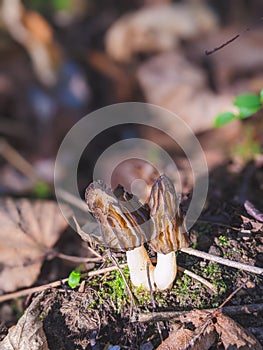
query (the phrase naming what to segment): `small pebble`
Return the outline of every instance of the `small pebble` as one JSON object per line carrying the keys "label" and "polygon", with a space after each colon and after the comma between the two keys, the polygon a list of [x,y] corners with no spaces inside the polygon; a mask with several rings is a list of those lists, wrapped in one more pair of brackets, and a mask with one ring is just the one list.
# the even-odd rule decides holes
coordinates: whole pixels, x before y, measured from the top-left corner
{"label": "small pebble", "polygon": [[83,280],[80,285],[78,289],[79,294],[80,293],[83,293],[85,290],[85,280]]}
{"label": "small pebble", "polygon": [[249,280],[246,284],[246,287],[251,289],[254,288],[255,288],[255,283],[254,283],[250,281]]}
{"label": "small pebble", "polygon": [[250,239],[250,237],[248,236],[244,236],[241,238],[245,241],[251,240]]}
{"label": "small pebble", "polygon": [[146,342],[148,343],[145,343],[140,346],[140,350],[153,350],[154,348],[154,347],[151,342]]}

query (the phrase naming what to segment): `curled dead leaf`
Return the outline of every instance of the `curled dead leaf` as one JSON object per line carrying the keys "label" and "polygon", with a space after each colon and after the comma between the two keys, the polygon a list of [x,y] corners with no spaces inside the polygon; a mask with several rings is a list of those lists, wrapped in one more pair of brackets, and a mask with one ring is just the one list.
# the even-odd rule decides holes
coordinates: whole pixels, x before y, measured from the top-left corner
{"label": "curled dead leaf", "polygon": [[169,5],[163,5],[151,7],[145,7],[133,13],[126,14],[116,21],[109,29],[106,35],[106,49],[109,55],[117,61],[127,62],[131,60],[134,55],[140,52],[158,52],[171,50],[178,46],[180,39],[191,39],[208,32],[212,31],[217,28],[217,20],[216,16],[207,6],[200,2],[196,3],[184,3]]}
{"label": "curled dead leaf", "polygon": [[[170,52],[157,55],[147,60],[139,66],[137,73],[137,77],[148,102],[154,104],[158,105],[177,114],[190,126],[194,133],[199,133],[211,129],[215,116],[220,112],[225,110],[234,111],[232,104],[233,97],[232,94],[216,94],[209,89],[205,73],[200,67],[194,65],[178,52]],[[177,127],[177,125],[168,125],[169,130]]]}
{"label": "curled dead leaf", "polygon": [[49,201],[39,201],[41,200],[31,201],[25,199],[13,200],[9,198],[0,201],[0,284],[2,292],[10,292],[22,287],[26,287],[32,285],[36,279],[40,271],[44,259],[49,249],[54,246],[63,231],[67,227],[67,223],[62,215],[58,206],[55,202]]}
{"label": "curled dead leaf", "polygon": [[227,349],[236,350],[234,349],[243,350],[252,349],[255,350],[262,350],[262,347],[255,337],[247,330],[238,324],[231,318],[222,314],[216,319],[215,328],[226,350]]}
{"label": "curled dead leaf", "polygon": [[238,324],[231,318],[222,314],[220,311],[210,313],[206,311],[195,310],[188,313],[180,318],[180,325],[175,325],[173,330],[170,334],[168,338],[164,340],[157,350],[209,350],[211,346],[215,344],[216,340],[220,340],[224,347],[223,349],[232,350],[245,350],[249,349],[258,350],[262,350],[263,348],[254,336],[248,331]]}
{"label": "curled dead leaf", "polygon": [[12,327],[9,331],[7,335],[0,344],[0,349],[3,350],[49,350],[46,337],[43,328],[43,323],[40,317],[41,312],[40,307],[40,303],[42,299],[43,295],[41,294],[36,297],[24,314],[19,320],[16,326]]}

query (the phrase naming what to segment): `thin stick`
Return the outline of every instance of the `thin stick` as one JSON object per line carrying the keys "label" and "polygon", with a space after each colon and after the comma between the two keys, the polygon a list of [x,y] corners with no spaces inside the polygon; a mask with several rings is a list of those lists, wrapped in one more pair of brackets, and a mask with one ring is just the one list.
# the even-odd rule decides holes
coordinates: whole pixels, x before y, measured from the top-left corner
{"label": "thin stick", "polygon": [[[237,39],[246,32],[250,31],[251,29],[251,27],[248,27],[244,30],[239,34],[238,34],[227,41],[221,45],[209,51],[210,50],[205,50],[205,54],[208,55],[210,55],[217,51],[218,51],[223,48]],[[261,21],[263,18],[262,16],[260,19],[259,17],[259,21]],[[254,27],[253,25],[252,29]]]}
{"label": "thin stick", "polygon": [[[225,47],[237,39],[246,32],[250,31],[250,27],[246,28],[246,29],[241,32],[243,33],[238,34],[227,41],[221,45],[209,51],[210,50],[205,50],[205,54],[208,55],[210,55],[221,49]],[[259,19],[262,20],[262,18]]]}
{"label": "thin stick", "polygon": [[248,214],[258,221],[262,223],[263,223],[263,212],[262,212],[255,207],[255,205],[248,200],[247,199],[244,203],[244,206]]}
{"label": "thin stick", "polygon": [[102,256],[91,247],[87,247],[88,250],[94,255],[101,259],[105,259],[104,260],[106,259]]}
{"label": "thin stick", "polygon": [[[148,260],[146,267],[147,274],[147,278],[149,286],[151,299],[154,310],[156,309],[156,304],[153,292],[153,290],[150,277],[149,265],[150,265]],[[161,329],[160,324],[159,322],[156,322],[157,327],[161,342],[163,342],[163,338]]]}
{"label": "thin stick", "polygon": [[55,253],[54,257],[57,257],[64,260],[76,263],[90,263],[94,262],[94,263],[98,262],[102,262],[104,260],[100,257],[101,258],[89,258],[74,256],[68,255],[61,253]]}
{"label": "thin stick", "polygon": [[262,275],[263,273],[263,269],[258,267],[230,260],[220,257],[210,254],[191,248],[181,248],[181,251],[190,255],[196,256],[205,259],[224,265],[249,272]]}
{"label": "thin stick", "polygon": [[207,223],[213,225],[220,226],[224,227],[229,228],[236,231],[240,231],[240,228],[234,227],[230,225],[226,224],[211,220],[209,220],[209,218],[206,220],[198,219],[197,222],[203,223]]}
{"label": "thin stick", "polygon": [[[0,303],[8,300],[13,299],[31,294],[45,290],[49,288],[53,288],[57,287],[61,285],[61,283],[65,283],[69,280],[66,278],[62,280],[58,280],[47,284],[35,287],[24,289],[16,292],[10,293],[0,296]],[[82,274],[81,278],[86,277],[90,277],[97,276],[101,274],[111,272],[117,270],[118,268],[117,266],[112,266],[98,270],[92,271]],[[182,272],[187,274],[191,277],[194,278],[208,286],[209,286],[209,282],[204,279],[201,277],[183,268],[178,266],[178,270],[182,271]],[[124,268],[128,265],[124,263],[125,264],[119,264],[119,268]],[[93,251],[92,247],[91,250]]]}
{"label": "thin stick", "polygon": [[218,308],[218,309],[222,309],[225,305],[227,303],[233,298],[233,296],[243,288],[244,288],[247,281],[245,282],[240,286],[233,291],[222,303]]}
{"label": "thin stick", "polygon": [[[235,40],[239,37],[240,37],[240,34],[238,34],[232,38],[221,45],[209,51],[210,50],[205,50],[205,54],[208,55],[210,55],[219,50],[223,48]],[[249,30],[248,28],[247,30]]]}
{"label": "thin stick", "polygon": [[[142,313],[138,315],[137,314],[137,319],[132,319],[131,322],[139,322],[143,323],[150,322],[164,321],[172,319],[174,320],[178,320],[183,316],[187,315],[191,311],[169,311],[167,312],[162,312]],[[230,316],[240,314],[251,314],[256,313],[263,312],[263,303],[259,304],[253,304],[233,306],[228,306],[224,307],[219,311],[222,311],[222,313]],[[203,309],[202,311],[209,313],[211,313],[218,310],[217,308],[215,309]]]}
{"label": "thin stick", "polygon": [[187,275],[203,284],[211,290],[212,290],[213,293],[216,293],[216,289],[214,285],[213,285],[205,279],[202,277],[182,267],[178,266],[177,269]]}
{"label": "thin stick", "polygon": [[35,182],[41,181],[40,177],[37,173],[35,169],[25,158],[20,155],[17,150],[10,145],[5,139],[1,138],[0,139],[0,153],[3,158],[22,173],[28,178]]}
{"label": "thin stick", "polygon": [[[40,292],[47,289],[52,288],[59,287],[62,283],[66,283],[68,281],[68,277],[64,279],[55,281],[50,283],[35,287],[21,290],[16,292],[11,293],[0,296],[0,303],[8,300],[13,299],[31,294],[36,292]],[[107,273],[118,269],[119,268],[115,266],[112,266],[98,270],[88,272],[81,275],[81,277],[90,277],[97,276],[101,274],[105,274]],[[120,264],[119,266],[122,268],[126,266],[126,264]]]}
{"label": "thin stick", "polygon": [[[125,284],[126,289],[130,297],[131,304],[130,317],[132,316],[133,312],[133,311],[136,307],[136,304],[134,296],[129,286],[125,276],[122,270],[122,268],[118,261],[109,249],[108,254],[109,257],[120,273],[122,277]],[[127,265],[126,263],[125,266]]]}
{"label": "thin stick", "polygon": [[56,191],[56,195],[62,199],[66,202],[85,212],[89,212],[88,209],[87,205],[84,200],[82,200],[78,198],[70,193],[60,188],[57,188]]}

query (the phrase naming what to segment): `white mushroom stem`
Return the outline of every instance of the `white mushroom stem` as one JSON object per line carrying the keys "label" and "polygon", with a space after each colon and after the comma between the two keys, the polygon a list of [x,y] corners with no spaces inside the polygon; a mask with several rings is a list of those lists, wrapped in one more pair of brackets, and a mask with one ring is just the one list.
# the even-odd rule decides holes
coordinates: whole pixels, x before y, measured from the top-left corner
{"label": "white mushroom stem", "polygon": [[147,252],[144,246],[141,246],[126,252],[127,259],[127,263],[129,268],[131,281],[134,286],[139,287],[141,286],[147,290],[150,290],[149,281],[147,271],[147,264],[149,269],[149,275],[151,283],[152,290],[155,290],[154,283],[154,276],[153,278],[154,267],[152,264]]}
{"label": "white mushroom stem", "polygon": [[172,285],[174,281],[176,276],[177,270],[176,256],[174,251],[171,252],[165,255],[160,253],[157,253],[157,262],[156,266],[154,270],[154,279],[156,286],[158,290],[164,290],[169,289]]}

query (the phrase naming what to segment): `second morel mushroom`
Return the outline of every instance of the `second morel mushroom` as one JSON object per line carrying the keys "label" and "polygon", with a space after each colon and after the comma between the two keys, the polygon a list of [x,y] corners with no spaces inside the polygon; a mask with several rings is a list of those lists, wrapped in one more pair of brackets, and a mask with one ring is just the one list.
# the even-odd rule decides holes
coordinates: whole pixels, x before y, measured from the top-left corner
{"label": "second morel mushroom", "polygon": [[157,289],[161,290],[165,290],[171,287],[177,274],[176,254],[175,256],[177,250],[188,245],[188,241],[186,233],[183,229],[183,219],[180,213],[179,206],[175,190],[173,185],[166,175],[162,175],[154,182],[148,203],[150,210],[150,214],[153,224],[153,238],[148,242],[153,250],[157,252],[157,263],[154,272],[154,279]]}

